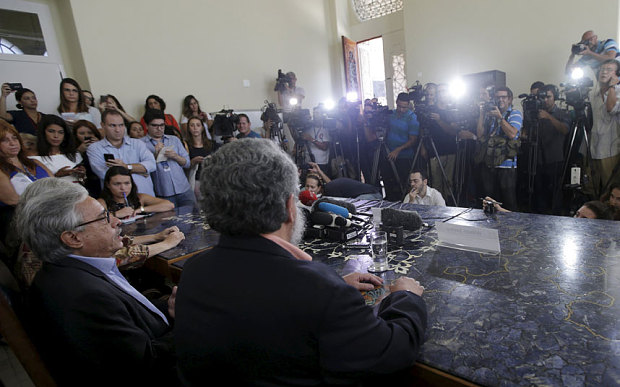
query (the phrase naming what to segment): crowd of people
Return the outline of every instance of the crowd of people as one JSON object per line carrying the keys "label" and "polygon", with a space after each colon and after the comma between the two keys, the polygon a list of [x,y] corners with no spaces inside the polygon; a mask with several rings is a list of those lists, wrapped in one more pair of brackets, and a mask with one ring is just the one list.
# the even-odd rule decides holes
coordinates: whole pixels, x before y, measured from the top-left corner
{"label": "crowd of people", "polygon": [[[71,385],[98,375],[95,385],[118,382],[118,364],[129,369],[123,381],[197,385],[220,376],[245,383],[285,385],[356,382],[364,375],[392,374],[412,366],[426,329],[426,308],[422,295],[425,289],[412,278],[400,277],[374,314],[358,293],[383,284],[379,276],[356,272],[342,278],[298,248],[306,219],[296,202],[301,188],[318,195],[395,201],[422,205],[491,206],[501,212],[525,210],[545,214],[566,215],[565,171],[569,162],[591,171],[592,178],[584,192],[597,196],[580,202],[574,214],[577,218],[619,219],[620,205],[620,63],[615,59],[618,49],[613,39],[599,42],[591,30],[583,34],[580,64],[597,70],[597,85],[591,96],[593,127],[588,129],[590,140],[573,156],[570,151],[575,110],[558,107],[559,91],[555,85],[534,82],[528,98],[538,103],[534,112],[515,108],[510,87],[481,88],[474,109],[462,115],[444,84],[426,84],[422,96],[399,93],[393,112],[370,100],[354,103],[342,99],[334,113],[318,105],[311,120],[302,119],[304,93],[294,73],[287,73],[277,91],[284,123],[296,146],[288,150],[275,117],[263,116],[262,134],[252,130],[249,116],[238,114],[233,135],[222,137],[213,131],[214,119],[191,94],[183,99],[180,120],[166,112],[167,104],[158,95],[148,95],[140,120],[129,115],[115,95],[105,94],[96,106],[93,94],[68,77],[60,82],[60,105],[49,115],[37,110],[36,93],[26,88],[15,90],[3,83],[0,98],[0,218],[4,263],[15,269],[29,295],[29,317],[34,337],[58,382]],[[178,245],[185,236],[175,226],[153,235],[131,238],[120,236],[121,221],[150,213],[200,205],[210,226],[222,235],[218,245],[187,263],[180,284],[162,299],[144,296],[128,274],[151,256]],[[19,110],[7,110],[6,97],[14,91]],[[567,71],[575,65],[575,53],[570,54]],[[56,349],[63,348],[63,356],[53,356]]]}

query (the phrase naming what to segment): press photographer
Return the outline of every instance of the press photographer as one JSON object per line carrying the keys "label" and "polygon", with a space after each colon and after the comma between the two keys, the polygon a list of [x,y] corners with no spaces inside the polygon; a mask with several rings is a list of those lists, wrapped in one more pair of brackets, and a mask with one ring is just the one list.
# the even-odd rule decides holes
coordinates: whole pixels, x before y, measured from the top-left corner
{"label": "press photographer", "polygon": [[533,181],[533,195],[531,203],[533,212],[545,214],[559,214],[562,204],[562,191],[557,187],[561,184],[562,172],[564,161],[564,147],[566,136],[569,132],[571,120],[567,112],[559,108],[555,103],[559,96],[559,89],[554,85],[548,84],[541,87],[538,93],[527,96],[520,95],[519,98],[525,98],[522,102],[524,113],[524,122],[528,123],[531,144],[530,151],[529,175]]}
{"label": "press photographer", "polygon": [[[590,66],[595,72],[602,63],[606,60],[615,58],[618,54],[618,44],[614,39],[610,39],[600,42],[594,32],[589,30],[582,35],[581,41],[571,46],[571,53],[568,59],[565,69],[566,74],[570,74],[575,67],[581,67]],[[575,58],[578,55],[582,57],[575,63],[573,63]]]}
{"label": "press photographer", "polygon": [[311,161],[319,165],[320,169],[326,172],[331,178],[331,174],[329,166],[330,154],[330,135],[326,128],[336,124],[325,115],[325,110],[322,104],[319,104],[313,111],[313,123],[302,132],[302,138],[306,143],[312,156],[311,157]]}
{"label": "press photographer", "polygon": [[484,192],[504,203],[509,210],[516,210],[516,179],[517,151],[519,147],[519,137],[523,119],[520,111],[512,107],[513,93],[508,87],[500,87],[496,89],[493,102],[481,105],[477,125],[478,149],[476,153],[476,161],[482,164],[480,168],[482,187]]}

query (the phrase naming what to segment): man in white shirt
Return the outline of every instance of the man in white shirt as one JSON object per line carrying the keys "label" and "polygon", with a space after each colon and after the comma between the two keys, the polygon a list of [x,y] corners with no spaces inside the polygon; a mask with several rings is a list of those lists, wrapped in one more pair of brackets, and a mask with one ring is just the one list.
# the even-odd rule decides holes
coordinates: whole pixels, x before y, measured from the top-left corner
{"label": "man in white shirt", "polygon": [[411,190],[404,198],[403,203],[408,203],[439,206],[446,206],[445,201],[440,192],[427,185],[427,175],[421,171],[416,171],[411,173],[409,179]]}

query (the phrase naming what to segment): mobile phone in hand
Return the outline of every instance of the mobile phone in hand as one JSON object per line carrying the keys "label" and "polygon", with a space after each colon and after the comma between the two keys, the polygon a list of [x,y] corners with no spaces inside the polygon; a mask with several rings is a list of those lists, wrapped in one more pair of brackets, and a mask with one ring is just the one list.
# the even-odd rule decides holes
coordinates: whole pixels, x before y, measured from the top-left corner
{"label": "mobile phone in hand", "polygon": [[104,155],[104,160],[107,162],[115,158],[113,154],[109,154],[107,153],[105,154]]}
{"label": "mobile phone in hand", "polygon": [[8,85],[11,90],[11,91],[15,91],[19,90],[23,88],[22,83],[8,83]]}

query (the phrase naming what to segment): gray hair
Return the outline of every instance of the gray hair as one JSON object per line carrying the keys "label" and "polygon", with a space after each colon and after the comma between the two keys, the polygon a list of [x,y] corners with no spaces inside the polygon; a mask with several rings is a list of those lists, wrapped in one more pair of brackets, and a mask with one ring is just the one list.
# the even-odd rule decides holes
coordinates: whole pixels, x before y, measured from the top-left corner
{"label": "gray hair", "polygon": [[83,221],[82,214],[76,210],[76,205],[84,201],[88,196],[87,190],[80,185],[61,179],[51,177],[35,181],[26,188],[20,197],[15,214],[14,224],[18,233],[38,258],[44,261],[53,262],[74,252],[61,241],[60,236],[64,231],[79,230],[76,226]]}
{"label": "gray hair", "polygon": [[273,142],[267,139],[241,139],[225,145],[204,161],[200,178],[200,189],[203,196],[201,206],[205,213],[208,224],[214,229],[226,235],[255,235],[274,232],[279,229],[288,217],[286,202],[292,193],[296,199],[299,191],[299,178],[296,167],[290,157]]}

